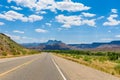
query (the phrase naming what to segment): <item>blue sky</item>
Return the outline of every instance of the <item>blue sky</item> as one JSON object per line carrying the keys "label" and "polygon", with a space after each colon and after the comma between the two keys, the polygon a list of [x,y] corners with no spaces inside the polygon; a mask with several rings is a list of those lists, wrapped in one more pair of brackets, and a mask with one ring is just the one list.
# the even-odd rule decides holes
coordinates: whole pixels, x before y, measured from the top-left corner
{"label": "blue sky", "polygon": [[9,36],[14,40],[19,43],[24,43],[41,42],[45,42],[50,39],[55,40],[60,40],[66,43],[83,43],[102,42],[108,42],[114,40],[120,40],[120,11],[119,0],[0,0],[0,32],[5,34]]}

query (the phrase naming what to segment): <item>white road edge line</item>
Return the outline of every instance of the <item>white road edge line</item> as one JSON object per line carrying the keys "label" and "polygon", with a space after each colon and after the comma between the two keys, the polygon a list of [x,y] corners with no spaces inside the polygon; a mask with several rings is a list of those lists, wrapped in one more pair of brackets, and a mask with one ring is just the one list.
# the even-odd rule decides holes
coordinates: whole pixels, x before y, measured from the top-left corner
{"label": "white road edge line", "polygon": [[61,75],[63,79],[64,80],[68,80],[66,78],[60,69],[56,63],[54,59],[52,59],[53,62],[56,67]]}

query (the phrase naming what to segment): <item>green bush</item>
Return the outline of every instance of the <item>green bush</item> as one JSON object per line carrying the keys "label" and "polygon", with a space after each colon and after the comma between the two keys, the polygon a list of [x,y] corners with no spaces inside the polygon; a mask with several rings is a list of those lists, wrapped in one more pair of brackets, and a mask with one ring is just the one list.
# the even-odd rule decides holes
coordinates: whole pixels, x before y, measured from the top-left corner
{"label": "green bush", "polygon": [[119,64],[117,65],[116,65],[114,69],[116,70],[116,72],[120,74],[120,64]]}
{"label": "green bush", "polygon": [[7,56],[7,53],[6,52],[2,52],[3,57],[4,56]]}
{"label": "green bush", "polygon": [[84,56],[83,60],[89,62],[91,62],[91,58],[87,56]]}
{"label": "green bush", "polygon": [[118,53],[110,52],[109,52],[108,56],[109,60],[118,60],[119,56],[119,54]]}
{"label": "green bush", "polygon": [[102,62],[106,61],[107,59],[108,58],[101,56],[103,57],[99,57],[99,61]]}
{"label": "green bush", "polygon": [[13,52],[13,55],[19,55],[19,53],[17,52]]}
{"label": "green bush", "polygon": [[80,59],[81,56],[79,55],[74,55],[73,58]]}

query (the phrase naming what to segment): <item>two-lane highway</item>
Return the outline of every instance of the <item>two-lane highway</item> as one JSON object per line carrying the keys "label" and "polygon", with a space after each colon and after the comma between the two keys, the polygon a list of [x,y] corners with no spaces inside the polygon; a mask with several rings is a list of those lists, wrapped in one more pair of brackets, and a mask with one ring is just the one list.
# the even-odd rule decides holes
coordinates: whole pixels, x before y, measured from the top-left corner
{"label": "two-lane highway", "polygon": [[21,58],[17,58],[9,61],[9,60],[1,62],[0,63],[0,80],[67,80],[62,72],[57,65],[54,60],[50,55],[51,54],[44,53],[42,54],[36,55],[28,57]]}
{"label": "two-lane highway", "polygon": [[29,55],[31,56],[20,57],[5,59],[0,59],[0,80],[120,80],[120,78],[114,76],[89,67],[73,62],[59,57],[53,55],[49,53],[41,53],[43,54]]}

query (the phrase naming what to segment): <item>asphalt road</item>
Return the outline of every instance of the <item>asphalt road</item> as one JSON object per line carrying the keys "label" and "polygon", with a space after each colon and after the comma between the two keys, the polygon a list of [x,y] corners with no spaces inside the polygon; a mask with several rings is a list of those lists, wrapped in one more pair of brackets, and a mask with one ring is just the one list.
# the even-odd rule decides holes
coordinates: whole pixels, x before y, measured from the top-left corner
{"label": "asphalt road", "polygon": [[53,58],[52,59],[51,54],[44,53],[42,54],[36,55],[25,57],[18,58],[12,59],[8,60],[10,59],[6,59],[0,60],[0,80],[69,80],[67,79],[66,79],[63,73],[57,65]]}
{"label": "asphalt road", "polygon": [[53,55],[49,53],[41,53],[43,54],[39,54],[28,56],[20,57],[4,59],[0,59],[0,80],[120,80],[120,78],[114,76],[97,70],[80,64],[64,59]]}

